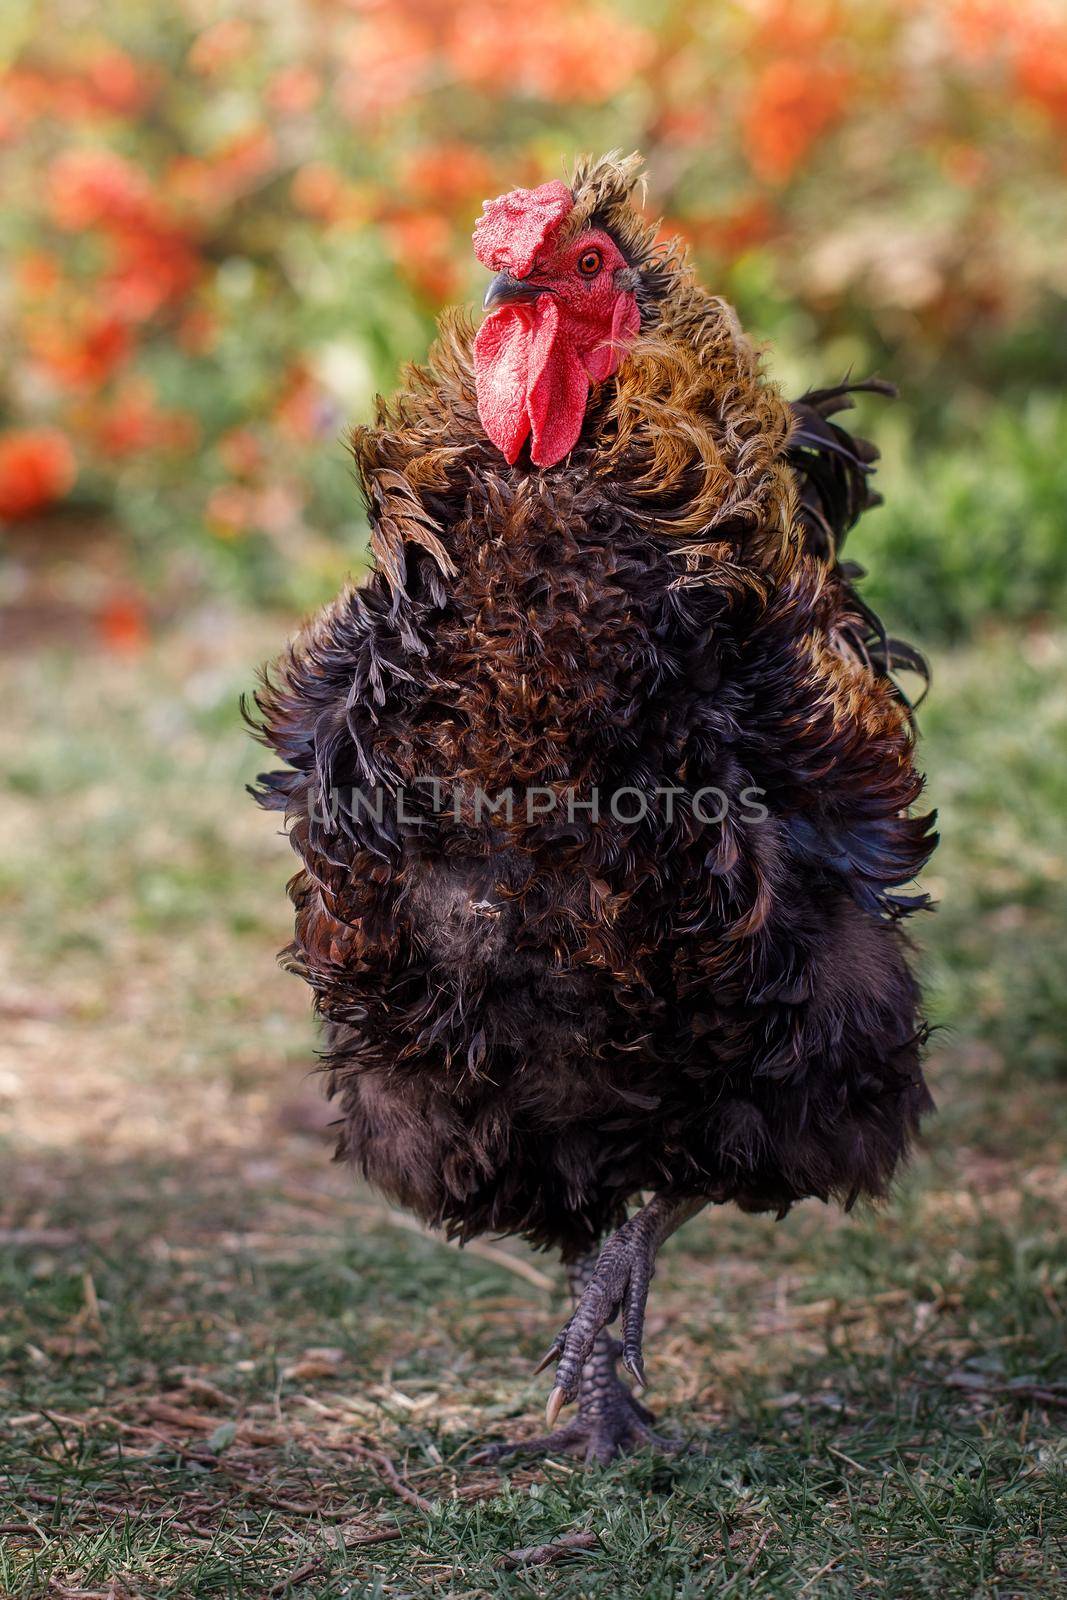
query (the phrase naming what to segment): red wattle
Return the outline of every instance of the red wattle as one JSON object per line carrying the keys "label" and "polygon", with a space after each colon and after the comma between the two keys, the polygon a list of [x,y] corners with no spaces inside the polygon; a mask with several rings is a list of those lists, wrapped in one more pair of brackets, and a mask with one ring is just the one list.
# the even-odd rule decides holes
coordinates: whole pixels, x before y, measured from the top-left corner
{"label": "red wattle", "polygon": [[502,312],[484,319],[474,340],[473,357],[478,413],[487,435],[502,452],[509,463],[515,462],[530,429],[525,406],[532,330],[529,321],[517,312]]}
{"label": "red wattle", "polygon": [[572,449],[580,434],[589,391],[589,377],[570,339],[561,335],[559,311],[555,302],[546,296],[535,306],[540,315],[536,320],[526,394],[526,409],[531,431],[531,459],[536,466],[552,466]]}
{"label": "red wattle", "polygon": [[591,378],[602,382],[616,370],[627,348],[640,331],[640,313],[635,299],[630,294],[620,293],[615,300],[610,332],[607,338],[592,350],[586,359],[586,368]]}
{"label": "red wattle", "polygon": [[479,417],[489,439],[501,450],[510,465],[516,460],[528,435],[531,440],[531,461],[539,467],[551,467],[571,451],[581,434],[591,378],[602,382],[614,372],[640,327],[640,316],[633,295],[621,292],[615,299],[610,325],[590,324],[563,310],[548,293],[527,306],[504,306],[487,317],[478,330],[472,351]]}

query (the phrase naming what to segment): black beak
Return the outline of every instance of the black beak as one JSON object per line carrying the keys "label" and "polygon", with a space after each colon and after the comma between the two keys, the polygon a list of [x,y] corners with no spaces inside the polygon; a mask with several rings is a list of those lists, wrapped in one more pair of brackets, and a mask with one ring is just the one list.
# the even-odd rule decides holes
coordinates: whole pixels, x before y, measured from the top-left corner
{"label": "black beak", "polygon": [[506,271],[502,271],[494,276],[487,289],[483,302],[483,311],[499,305],[529,303],[546,291],[545,287],[518,279]]}

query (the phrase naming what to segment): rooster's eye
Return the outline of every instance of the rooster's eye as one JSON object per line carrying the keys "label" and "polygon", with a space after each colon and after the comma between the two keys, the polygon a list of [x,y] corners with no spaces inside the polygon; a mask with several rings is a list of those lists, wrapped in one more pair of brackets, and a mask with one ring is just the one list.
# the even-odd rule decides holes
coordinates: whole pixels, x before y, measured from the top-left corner
{"label": "rooster's eye", "polygon": [[578,270],[581,275],[590,278],[595,276],[602,267],[602,256],[598,249],[592,248],[583,252],[578,262]]}

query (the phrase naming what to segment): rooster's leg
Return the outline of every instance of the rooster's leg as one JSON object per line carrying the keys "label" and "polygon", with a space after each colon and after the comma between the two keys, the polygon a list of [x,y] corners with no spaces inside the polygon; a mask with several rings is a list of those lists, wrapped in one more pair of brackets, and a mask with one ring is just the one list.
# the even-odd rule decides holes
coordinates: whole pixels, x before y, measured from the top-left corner
{"label": "rooster's leg", "polygon": [[604,1244],[570,1318],[556,1338],[538,1370],[556,1361],[555,1383],[546,1408],[547,1422],[554,1424],[562,1406],[579,1397],[585,1367],[605,1329],[621,1311],[622,1361],[641,1389],[645,1386],[642,1343],[646,1300],[658,1250],[666,1238],[707,1203],[701,1200],[675,1201],[658,1195],[617,1230]]}
{"label": "rooster's leg", "polygon": [[[590,1255],[568,1269],[575,1308],[538,1370],[558,1360],[555,1385],[547,1407],[548,1422],[554,1424],[562,1405],[576,1398],[579,1406],[572,1421],[544,1437],[487,1447],[472,1459],[485,1464],[512,1455],[581,1454],[587,1462],[606,1464],[617,1456],[646,1447],[667,1451],[678,1450],[680,1441],[665,1438],[652,1431],[653,1416],[618,1377],[615,1363],[621,1354],[625,1366],[643,1387],[642,1335],[646,1299],[658,1249],[665,1239],[704,1205],[702,1201],[676,1202],[657,1196],[607,1240],[598,1255]],[[609,1336],[607,1327],[621,1309],[623,1342]]]}
{"label": "rooster's leg", "polygon": [[[489,1464],[511,1456],[579,1455],[588,1463],[607,1464],[617,1456],[645,1448],[673,1451],[680,1447],[679,1441],[662,1437],[651,1428],[653,1417],[616,1374],[616,1363],[623,1346],[603,1329],[596,1334],[582,1368],[578,1386],[578,1410],[571,1422],[549,1434],[527,1440],[511,1441],[483,1448],[472,1459],[473,1464]],[[569,1283],[577,1308],[595,1275],[598,1256],[594,1253],[568,1267]]]}

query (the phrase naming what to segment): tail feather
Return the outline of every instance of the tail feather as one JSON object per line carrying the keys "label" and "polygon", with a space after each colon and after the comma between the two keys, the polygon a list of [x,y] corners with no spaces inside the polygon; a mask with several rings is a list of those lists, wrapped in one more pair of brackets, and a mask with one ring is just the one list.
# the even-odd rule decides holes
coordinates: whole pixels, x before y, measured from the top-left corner
{"label": "tail feather", "polygon": [[[857,563],[839,560],[846,537],[863,512],[883,502],[871,482],[879,453],[872,442],[853,435],[831,418],[854,407],[854,393],[872,393],[894,398],[895,386],[877,377],[809,391],[791,404],[795,421],[786,456],[798,479],[799,516],[808,550],[833,568],[842,588],[846,615],[839,633],[842,644],[879,677],[889,680],[897,697],[911,711],[924,698],[930,683],[930,669],[921,651],[906,641],[889,636],[876,612],[860,597],[855,585],[865,572]],[[923,680],[923,692],[913,703],[893,675],[899,670],[913,672]]]}

